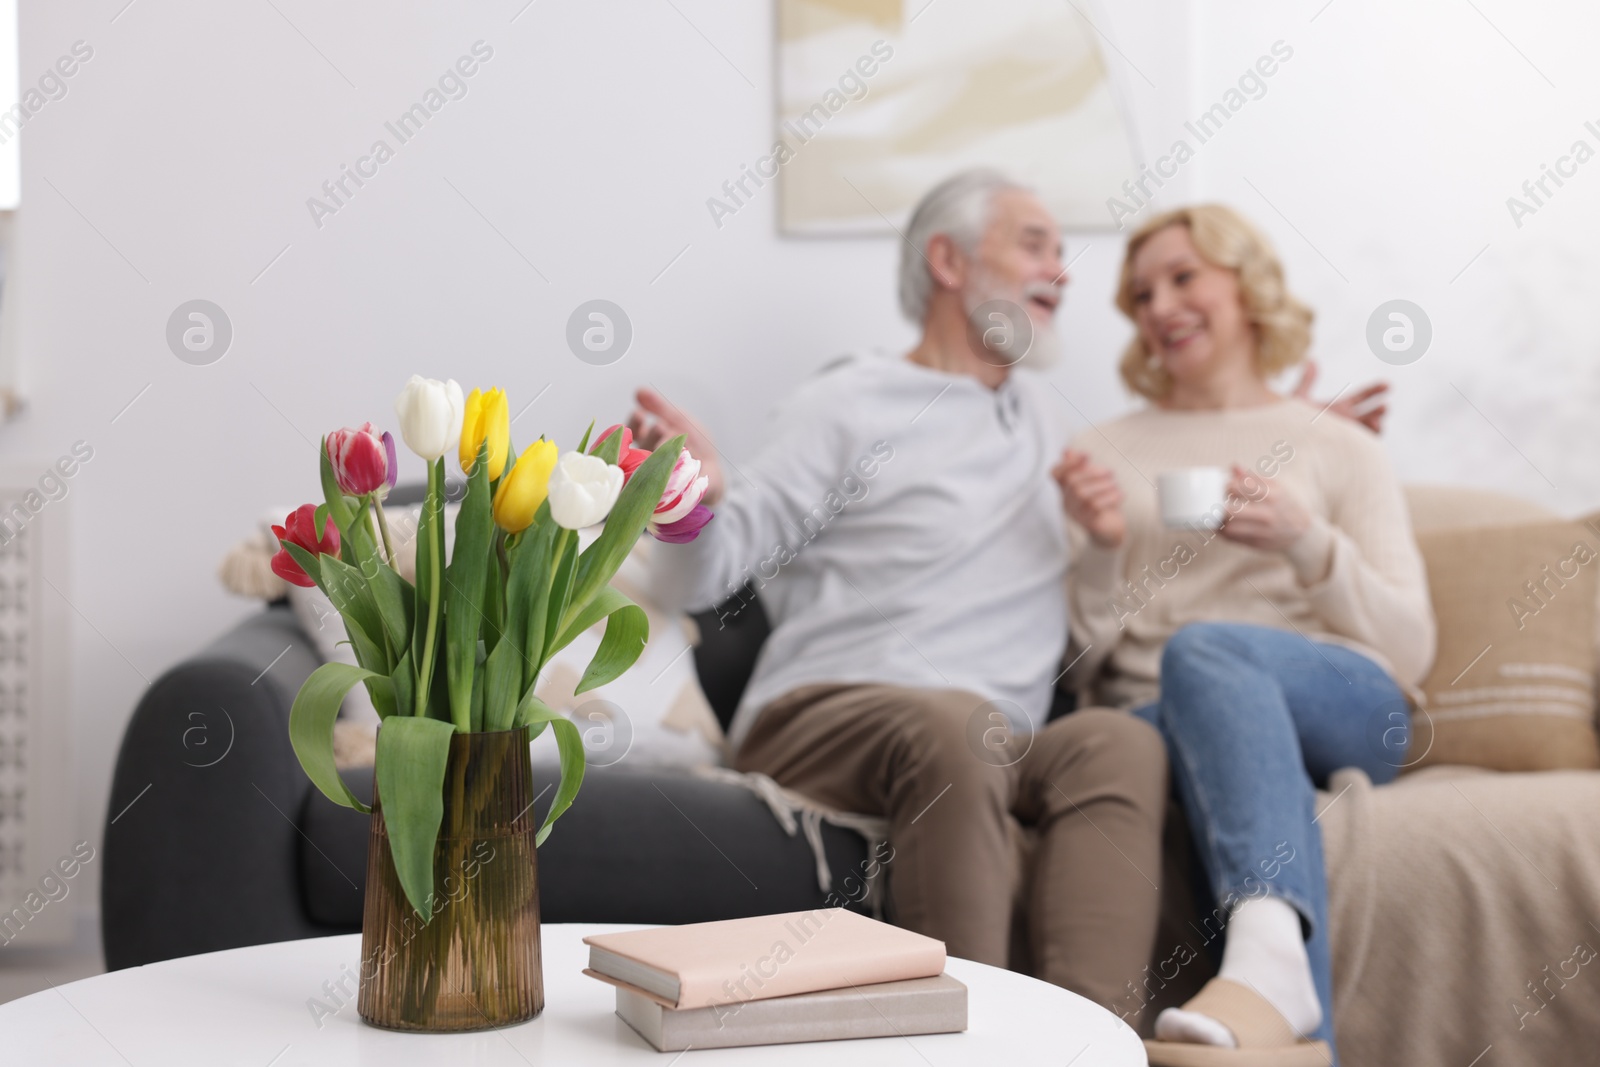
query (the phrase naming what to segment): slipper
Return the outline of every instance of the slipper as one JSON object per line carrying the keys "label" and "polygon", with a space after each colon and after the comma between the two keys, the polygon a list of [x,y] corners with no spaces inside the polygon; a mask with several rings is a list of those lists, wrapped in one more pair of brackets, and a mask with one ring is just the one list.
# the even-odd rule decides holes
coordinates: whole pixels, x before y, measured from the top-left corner
{"label": "slipper", "polygon": [[1279,1012],[1250,987],[1227,979],[1213,978],[1196,996],[1182,1006],[1182,1010],[1200,1013],[1219,1021],[1232,1032],[1240,1047],[1227,1048],[1202,1044],[1148,1040],[1144,1042],[1151,1067],[1327,1067],[1332,1061],[1331,1051],[1326,1041],[1310,1041],[1302,1038]]}

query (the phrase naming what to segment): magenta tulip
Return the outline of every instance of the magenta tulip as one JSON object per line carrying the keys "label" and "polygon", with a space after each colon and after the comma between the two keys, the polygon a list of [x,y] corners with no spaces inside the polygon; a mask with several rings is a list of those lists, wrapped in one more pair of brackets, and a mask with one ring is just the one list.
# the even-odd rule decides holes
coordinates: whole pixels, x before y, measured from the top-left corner
{"label": "magenta tulip", "polygon": [[687,515],[673,522],[665,524],[651,523],[650,533],[658,540],[670,543],[685,543],[695,540],[701,530],[713,516],[713,512],[704,505],[696,505]]}

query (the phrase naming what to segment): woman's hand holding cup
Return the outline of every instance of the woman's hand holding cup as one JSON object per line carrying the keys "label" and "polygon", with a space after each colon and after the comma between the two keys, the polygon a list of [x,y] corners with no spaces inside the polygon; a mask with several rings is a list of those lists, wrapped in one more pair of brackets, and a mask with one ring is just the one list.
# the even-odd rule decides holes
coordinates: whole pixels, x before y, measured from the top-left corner
{"label": "woman's hand holding cup", "polygon": [[1312,520],[1309,512],[1293,495],[1271,480],[1263,478],[1235,463],[1227,492],[1238,507],[1229,506],[1230,515],[1220,531],[1223,537],[1265,551],[1285,552],[1310,528]]}
{"label": "woman's hand holding cup", "polygon": [[1123,494],[1113,472],[1107,466],[1094,462],[1086,452],[1067,449],[1051,472],[1061,489],[1064,509],[1068,517],[1085,529],[1097,546],[1109,549],[1120,547],[1126,535],[1127,526],[1123,508]]}

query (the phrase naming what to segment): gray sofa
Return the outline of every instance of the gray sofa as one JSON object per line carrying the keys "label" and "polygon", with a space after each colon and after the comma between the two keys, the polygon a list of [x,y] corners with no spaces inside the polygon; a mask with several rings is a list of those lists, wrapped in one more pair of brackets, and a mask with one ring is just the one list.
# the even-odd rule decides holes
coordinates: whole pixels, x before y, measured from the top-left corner
{"label": "gray sofa", "polygon": [[[145,694],[131,719],[116,760],[108,817],[103,853],[102,918],[106,966],[114,970],[206,951],[360,930],[366,866],[368,818],[329,802],[309,784],[288,743],[287,721],[294,694],[320,661],[286,605],[269,606],[162,676]],[[740,786],[704,780],[682,771],[631,771],[618,768],[588,775],[577,800],[539,852],[542,915],[546,922],[680,923],[823,907],[815,857],[802,835],[788,836],[762,799]],[[758,608],[722,628],[707,618],[696,662],[709,697],[726,723],[765,631]],[[839,878],[866,865],[867,843],[851,830],[824,824],[823,841],[829,867]],[[355,793],[371,801],[371,769],[346,774]],[[535,808],[542,817],[552,789]]]}
{"label": "gray sofa", "polygon": [[[1505,773],[1438,765],[1375,789],[1357,772],[1342,774],[1323,797],[1339,1044],[1344,1062],[1369,1067],[1450,1067],[1593,1062],[1600,1039],[1600,998],[1593,993],[1600,950],[1600,771]],[[326,801],[307,782],[288,745],[286,724],[292,697],[317,660],[286,607],[272,607],[253,617],[151,686],[132,718],[117,762],[104,853],[102,904],[107,965],[117,968],[203,951],[359,929],[367,820]],[[548,921],[685,922],[822,906],[815,861],[804,839],[787,835],[761,800],[741,787],[676,773],[612,773],[593,775],[539,855],[543,917]],[[1173,808],[1161,881],[1166,913],[1145,984],[1144,1026],[1163,1005],[1179,1003],[1214,972],[1216,943],[1200,933],[1194,857],[1182,818]],[[715,616],[703,618],[695,665],[707,697],[725,724],[738,700],[767,628],[754,599],[724,627]],[[1487,527],[1547,520],[1550,513],[1520,500],[1468,490],[1412,488],[1407,497],[1417,530]],[[836,877],[864,868],[867,845],[854,831],[823,825],[824,852]],[[1175,947],[1192,945],[1196,962],[1168,974]],[[370,779],[351,775],[356,792],[370,796]]]}

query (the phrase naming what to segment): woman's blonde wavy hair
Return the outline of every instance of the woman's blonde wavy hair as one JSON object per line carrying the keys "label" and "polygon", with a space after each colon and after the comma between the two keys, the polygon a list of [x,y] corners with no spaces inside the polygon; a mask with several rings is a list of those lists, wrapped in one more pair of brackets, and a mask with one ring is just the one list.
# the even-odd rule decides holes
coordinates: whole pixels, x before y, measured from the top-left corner
{"label": "woman's blonde wavy hair", "polygon": [[[1133,262],[1142,245],[1155,234],[1174,225],[1186,226],[1197,250],[1208,263],[1233,270],[1238,278],[1247,320],[1252,324],[1257,341],[1256,368],[1264,380],[1302,361],[1310,345],[1313,312],[1288,292],[1281,262],[1267,240],[1236,211],[1220,204],[1202,204],[1156,215],[1129,238],[1116,295],[1116,306],[1136,324],[1133,288]],[[1136,330],[1122,357],[1118,370],[1130,390],[1154,401],[1166,396],[1172,385],[1171,378]]]}

